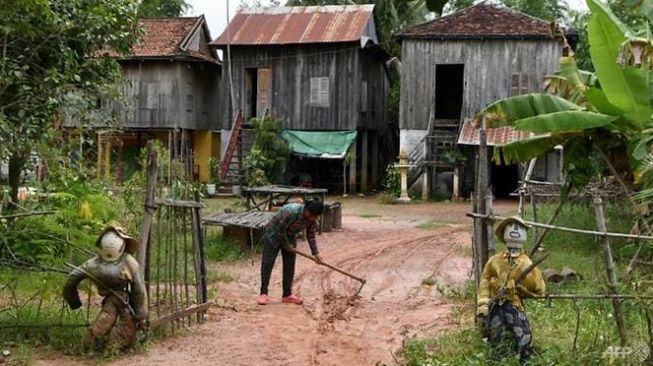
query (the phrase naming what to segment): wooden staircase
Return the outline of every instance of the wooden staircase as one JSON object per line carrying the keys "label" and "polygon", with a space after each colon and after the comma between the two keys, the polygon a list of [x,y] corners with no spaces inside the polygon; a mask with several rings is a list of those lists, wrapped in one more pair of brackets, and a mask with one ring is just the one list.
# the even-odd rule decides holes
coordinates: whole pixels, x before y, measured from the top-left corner
{"label": "wooden staircase", "polygon": [[220,193],[231,193],[234,185],[244,185],[246,182],[246,170],[244,164],[254,142],[254,130],[244,120],[242,111],[239,111],[233,124],[228,144],[220,168],[221,186],[219,190]]}
{"label": "wooden staircase", "polygon": [[447,163],[441,160],[443,155],[447,150],[455,148],[459,131],[459,120],[439,120],[431,119],[427,127],[428,131],[424,137],[409,153],[409,160],[414,166],[409,170],[408,179],[408,186],[411,187],[423,174],[428,166],[433,166],[441,168],[446,168]]}

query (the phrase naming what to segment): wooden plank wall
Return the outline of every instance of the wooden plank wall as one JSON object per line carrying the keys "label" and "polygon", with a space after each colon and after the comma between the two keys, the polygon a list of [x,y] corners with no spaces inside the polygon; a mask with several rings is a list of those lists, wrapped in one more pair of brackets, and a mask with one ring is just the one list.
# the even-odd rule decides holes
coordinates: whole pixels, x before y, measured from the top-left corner
{"label": "wooden plank wall", "polygon": [[124,111],[122,121],[125,128],[173,128],[218,130],[222,127],[219,118],[219,110],[221,106],[218,100],[220,96],[219,87],[220,74],[218,65],[201,62],[179,62],[148,60],[123,63],[124,76],[126,83],[126,93],[127,107],[117,107]]}
{"label": "wooden plank wall", "polygon": [[557,70],[563,46],[556,40],[413,40],[407,39],[402,42],[401,98],[400,113],[400,129],[427,129],[430,108],[435,102],[435,64],[458,63],[465,64],[464,73],[464,88],[462,118],[469,118],[493,101],[510,95],[511,73],[522,72],[527,78],[532,92],[541,91],[544,76]]}
{"label": "wooden plank wall", "polygon": [[[286,120],[284,128],[304,130],[343,130],[361,128],[371,125],[384,124],[387,99],[387,81],[383,72],[382,60],[373,62],[365,56],[358,43],[338,44],[267,46],[231,46],[232,75],[236,105],[240,108],[244,108],[245,68],[271,67],[272,78],[271,111],[276,115]],[[312,106],[310,102],[310,77],[329,77],[330,107]],[[370,113],[370,122],[362,118],[361,107],[361,87],[364,74],[375,81],[367,83],[369,89],[375,88],[374,118]],[[230,129],[232,121],[228,98],[222,98],[222,119],[225,123],[223,129]],[[225,96],[229,94],[228,62],[225,57],[223,68],[222,86]],[[364,73],[362,68],[369,68]],[[367,97],[371,97],[370,90]]]}

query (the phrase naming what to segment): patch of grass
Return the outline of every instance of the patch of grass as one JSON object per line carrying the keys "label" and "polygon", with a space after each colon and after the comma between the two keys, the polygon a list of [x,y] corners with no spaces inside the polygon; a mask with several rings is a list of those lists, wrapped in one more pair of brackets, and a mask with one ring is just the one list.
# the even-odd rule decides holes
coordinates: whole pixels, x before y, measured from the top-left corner
{"label": "patch of grass", "polygon": [[377,218],[383,216],[378,214],[372,213],[363,213],[359,215],[362,218]]}
{"label": "patch of grass", "polygon": [[221,232],[215,232],[208,235],[205,241],[205,252],[207,259],[217,261],[234,262],[246,258],[247,254],[242,250],[239,244],[225,239],[224,238]]}
{"label": "patch of grass", "polygon": [[[609,346],[619,346],[620,342],[615,323],[611,301],[583,300],[556,300],[546,301],[525,299],[526,310],[533,332],[536,355],[529,361],[528,365],[565,365],[574,366],[597,365],[632,365],[641,363],[633,358],[602,358]],[[475,314],[474,303],[475,289],[471,282],[461,293],[435,283],[444,297],[457,299],[473,306],[460,307],[457,317],[463,320],[457,329],[446,332],[437,338],[427,339],[407,338],[401,351],[401,365],[467,366],[472,365],[504,366],[520,365],[516,357],[508,356],[502,359],[489,359],[490,348],[473,324]],[[591,236],[555,231],[551,231],[544,241],[544,247],[551,256],[539,267],[560,269],[564,267],[571,267],[584,277],[581,281],[556,284],[548,284],[550,293],[584,293],[593,294],[606,292],[602,242]],[[647,322],[643,311],[651,304],[628,300],[623,305],[630,344],[636,346],[649,344]],[[563,226],[596,230],[594,208],[590,205],[567,205],[554,223]],[[605,206],[609,230],[617,232],[628,232],[632,222],[628,208],[616,203]],[[612,245],[618,262],[618,272],[623,274],[623,269],[632,254],[632,244],[622,240],[613,240]],[[652,292],[645,289],[637,289],[623,282],[619,290],[623,293],[642,294]],[[555,205],[543,205],[538,212],[541,221],[545,221],[554,210]],[[650,278],[650,274],[642,272],[634,276],[642,283],[642,278]],[[573,349],[578,313],[580,318],[575,350]],[[503,250],[503,246],[498,246],[497,251]],[[529,212],[524,217],[531,217]]]}
{"label": "patch of grass", "polygon": [[425,221],[427,222],[422,222],[417,225],[416,227],[423,230],[430,230],[439,228],[447,226],[448,224],[443,222],[429,221]]}
{"label": "patch of grass", "polygon": [[226,282],[225,283],[231,282],[235,280],[235,277],[229,273],[217,270],[213,271],[214,270],[209,270],[207,274],[207,282],[210,283]]}
{"label": "patch of grass", "polygon": [[396,200],[397,198],[395,194],[386,192],[384,192],[378,195],[377,202],[380,204],[396,204]]}

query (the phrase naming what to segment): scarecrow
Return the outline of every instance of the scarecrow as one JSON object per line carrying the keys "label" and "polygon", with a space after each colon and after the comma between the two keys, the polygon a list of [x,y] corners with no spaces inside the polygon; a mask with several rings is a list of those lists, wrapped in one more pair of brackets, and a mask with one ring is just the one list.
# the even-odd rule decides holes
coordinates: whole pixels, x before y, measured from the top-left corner
{"label": "scarecrow", "polygon": [[101,311],[93,323],[89,326],[82,342],[85,347],[96,347],[106,343],[112,347],[128,348],[132,346],[136,338],[137,329],[144,325],[148,312],[148,300],[143,278],[140,271],[138,261],[129,253],[134,253],[138,246],[138,242],[127,234],[124,229],[118,226],[109,226],[102,231],[95,244],[99,249],[99,255],[88,260],[70,273],[63,290],[63,296],[72,310],[82,306],[77,287],[82,280],[89,279],[97,288],[99,293],[103,298]]}
{"label": "scarecrow", "polygon": [[532,261],[524,251],[523,246],[527,239],[527,226],[520,217],[510,217],[500,223],[495,231],[498,239],[506,244],[507,249],[490,258],[486,264],[479,284],[477,315],[495,355],[505,351],[502,346],[511,345],[512,350],[518,352],[521,362],[525,362],[533,353],[531,328],[528,319],[525,314],[522,297],[542,296],[545,292],[546,286],[540,270],[532,265]]}

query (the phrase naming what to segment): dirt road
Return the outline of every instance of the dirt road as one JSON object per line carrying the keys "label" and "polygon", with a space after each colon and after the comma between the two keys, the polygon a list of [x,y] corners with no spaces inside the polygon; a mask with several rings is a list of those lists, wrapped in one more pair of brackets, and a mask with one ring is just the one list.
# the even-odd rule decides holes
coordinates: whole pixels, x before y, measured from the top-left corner
{"label": "dirt road", "polygon": [[[235,280],[213,284],[217,291],[218,304],[210,309],[208,322],[182,337],[172,337],[155,344],[145,353],[126,356],[110,364],[124,365],[372,365],[393,363],[393,353],[400,349],[403,338],[411,336],[432,336],[452,326],[451,313],[455,305],[443,299],[438,289],[449,286],[461,286],[469,278],[471,261],[469,256],[470,238],[469,223],[461,216],[467,209],[467,205],[428,205],[393,206],[359,205],[349,211],[345,205],[342,231],[322,234],[318,239],[324,260],[366,278],[367,283],[354,303],[348,300],[360,283],[298,257],[295,291],[306,300],[303,306],[281,304],[281,260],[277,260],[270,288],[271,304],[262,307],[255,304],[259,283],[259,258],[233,264],[213,264],[210,269],[228,273]],[[367,213],[372,208],[376,209],[378,216]],[[305,242],[300,242],[300,249],[308,250]],[[52,360],[44,360],[45,364],[53,364]]]}

